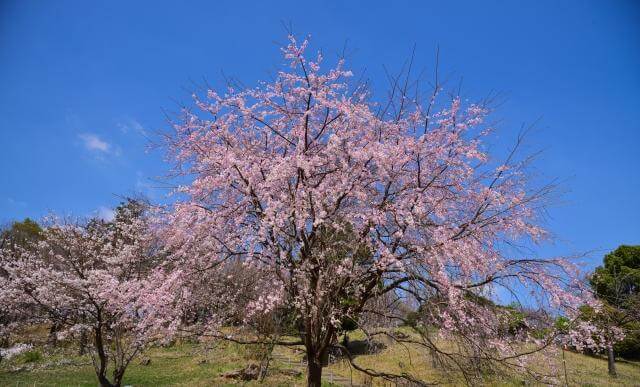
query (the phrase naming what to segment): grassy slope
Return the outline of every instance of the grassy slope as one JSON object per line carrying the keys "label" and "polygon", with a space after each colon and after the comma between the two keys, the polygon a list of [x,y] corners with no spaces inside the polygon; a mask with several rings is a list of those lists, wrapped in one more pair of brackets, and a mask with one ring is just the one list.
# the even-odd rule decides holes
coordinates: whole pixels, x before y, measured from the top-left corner
{"label": "grassy slope", "polygon": [[[193,386],[230,385],[234,382],[218,376],[223,372],[240,368],[252,357],[251,349],[230,343],[220,343],[207,349],[200,345],[182,344],[166,348],[153,348],[146,354],[152,361],[146,366],[140,364],[139,360],[135,360],[128,369],[125,376],[125,384],[137,386],[161,386],[166,385]],[[47,356],[35,363],[26,363],[23,356],[0,364],[0,386],[96,386],[96,380],[89,358],[60,353]],[[449,385],[460,385],[462,381],[450,372],[434,369],[428,359],[417,352],[398,345],[390,345],[378,354],[358,356],[357,363],[363,366],[397,372],[405,371],[429,380],[438,380]],[[567,367],[570,385],[592,386],[615,385],[640,386],[640,364],[618,362],[619,379],[610,379],[607,375],[607,365],[605,360],[572,353],[566,352]],[[264,382],[269,385],[304,385],[304,376],[294,377],[281,374],[277,370],[292,367],[275,360],[271,368],[272,372]],[[328,367],[331,373],[349,378],[353,377],[354,383],[363,383],[366,379],[356,371],[351,372],[347,362],[338,362]],[[491,385],[522,385],[522,379],[516,376],[505,378],[494,377],[487,383]],[[288,357],[294,359],[301,357],[289,349],[278,349],[280,354],[279,358]],[[10,370],[26,365],[35,369],[15,372]],[[81,365],[57,365],[61,360]],[[355,334],[352,338],[357,339],[359,335]],[[258,385],[252,382],[245,385]]]}
{"label": "grassy slope", "polygon": [[[418,376],[423,380],[428,381],[440,382],[446,385],[465,385],[464,380],[458,375],[434,368],[428,358],[414,351],[395,345],[387,348],[375,355],[364,355],[358,357],[357,364],[373,369],[392,371],[397,373],[406,372]],[[565,351],[568,378],[570,386],[640,386],[640,363],[618,362],[617,369],[619,377],[615,380],[608,377],[606,359],[593,357]],[[517,375],[512,375],[507,377],[493,376],[486,381],[486,385],[512,386],[525,385],[524,378]],[[337,374],[341,374],[348,377],[351,372],[347,362],[339,362],[328,367]],[[362,383],[367,379],[354,371],[353,376],[353,383]],[[563,369],[559,368],[561,378],[560,382],[564,385]],[[556,360],[559,367],[561,366],[562,359],[559,355]]]}
{"label": "grassy slope", "polygon": [[[237,369],[247,362],[243,348],[233,345],[224,344],[208,350],[200,346],[191,344],[181,344],[166,348],[153,348],[144,355],[152,360],[149,365],[141,365],[139,359],[134,360],[126,372],[124,384],[138,386],[160,386],[164,385],[185,386],[204,386],[234,384],[230,381],[219,377],[222,372]],[[0,365],[0,386],[96,386],[95,373],[88,357],[71,356],[58,354],[43,358],[38,364],[26,363],[20,358]],[[295,378],[279,375],[267,378],[275,385],[295,383]],[[15,372],[10,370],[25,364],[38,367],[33,370],[26,370]],[[80,365],[52,365],[63,358]],[[303,379],[299,378],[300,385]]]}

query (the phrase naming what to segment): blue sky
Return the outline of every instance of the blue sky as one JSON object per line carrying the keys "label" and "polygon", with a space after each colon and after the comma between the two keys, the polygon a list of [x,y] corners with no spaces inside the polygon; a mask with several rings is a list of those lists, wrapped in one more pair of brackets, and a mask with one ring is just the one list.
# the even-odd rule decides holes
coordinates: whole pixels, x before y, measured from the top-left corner
{"label": "blue sky", "polygon": [[223,84],[222,71],[252,85],[281,63],[277,42],[284,42],[286,34],[281,22],[292,25],[296,34],[311,34],[313,45],[329,55],[341,51],[346,41],[351,66],[357,75],[364,67],[378,92],[384,85],[383,65],[397,70],[417,44],[415,64],[431,72],[436,46],[440,47],[440,70],[456,85],[462,77],[464,97],[481,99],[494,89],[507,97],[492,117],[499,120],[496,148],[514,138],[522,124],[541,119],[530,139],[530,150],[545,149],[535,168],[542,178],[559,178],[566,193],[550,211],[547,226],[556,236],[556,243],[542,248],[545,255],[593,251],[592,263],[599,261],[603,252],[623,243],[640,244],[640,119],[640,3],[632,1],[483,1],[251,2],[232,1],[182,2],[3,1],[0,5],[0,172],[0,223],[28,216],[38,218],[50,211],[80,215],[103,213],[120,200],[120,196],[140,192],[158,201],[164,196],[153,179],[168,171],[160,152],[147,149],[148,139],[155,131],[167,129],[163,111],[176,111],[180,102],[188,102],[190,91],[205,78],[215,87]]}

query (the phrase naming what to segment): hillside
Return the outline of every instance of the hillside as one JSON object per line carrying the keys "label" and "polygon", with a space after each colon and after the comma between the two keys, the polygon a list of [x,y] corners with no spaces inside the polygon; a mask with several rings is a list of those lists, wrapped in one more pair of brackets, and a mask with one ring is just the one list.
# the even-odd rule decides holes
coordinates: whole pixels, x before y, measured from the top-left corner
{"label": "hillside", "polygon": [[[208,344],[182,343],[167,347],[151,349],[142,359],[151,361],[136,360],[128,369],[125,378],[125,385],[140,386],[200,386],[244,384],[249,386],[261,384],[257,382],[241,382],[221,377],[223,373],[241,368],[256,359],[257,355],[255,348],[229,343],[217,343]],[[73,348],[62,349],[46,356],[40,352],[30,352],[0,363],[0,386],[96,386],[95,376],[89,356],[72,355]],[[385,347],[374,354],[360,355],[357,360],[360,365],[382,370],[405,371],[429,380],[441,380],[446,385],[460,385],[465,383],[454,372],[433,367],[430,358],[417,350],[388,342]],[[619,378],[613,379],[608,378],[606,360],[565,351],[569,385],[592,386],[610,385],[631,386],[640,386],[640,363],[618,362]],[[275,352],[268,374],[262,385],[304,385],[304,370],[301,353],[293,349],[278,348]],[[347,362],[338,360],[325,369],[323,379],[326,385],[348,385],[351,379],[355,385],[371,385],[372,381],[350,368]],[[521,385],[527,381],[520,375],[492,375],[485,378],[488,385]],[[357,343],[361,335],[356,332],[352,337],[353,343]],[[557,363],[561,372],[562,358],[558,356]],[[375,380],[372,385],[386,385],[380,380]]]}

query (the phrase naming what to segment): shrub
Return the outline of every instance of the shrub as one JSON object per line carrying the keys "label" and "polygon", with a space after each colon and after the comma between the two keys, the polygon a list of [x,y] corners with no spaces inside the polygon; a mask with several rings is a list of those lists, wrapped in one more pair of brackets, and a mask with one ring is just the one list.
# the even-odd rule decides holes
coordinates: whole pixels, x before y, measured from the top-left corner
{"label": "shrub", "polygon": [[21,358],[22,362],[26,363],[30,363],[37,362],[41,360],[42,360],[42,355],[40,351],[36,350],[31,350],[24,352],[21,356]]}

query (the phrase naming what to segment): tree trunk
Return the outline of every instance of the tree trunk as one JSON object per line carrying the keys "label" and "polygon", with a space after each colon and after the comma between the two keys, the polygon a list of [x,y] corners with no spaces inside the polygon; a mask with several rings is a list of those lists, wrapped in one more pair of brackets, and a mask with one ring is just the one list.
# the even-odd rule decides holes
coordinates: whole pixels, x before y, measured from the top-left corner
{"label": "tree trunk", "polygon": [[321,359],[313,354],[308,354],[307,369],[307,387],[321,387],[322,370],[322,366]]}
{"label": "tree trunk", "polygon": [[101,387],[115,387],[108,379],[106,376],[107,370],[107,365],[108,359],[106,354],[104,350],[104,345],[102,335],[102,331],[100,325],[94,329],[94,333],[95,347],[99,359],[99,363],[96,368],[96,374]]}
{"label": "tree trunk", "polygon": [[55,348],[57,345],[57,335],[59,328],[58,323],[54,322],[50,327],[50,328],[47,340],[47,345],[52,348]]}
{"label": "tree trunk", "polygon": [[612,345],[608,345],[607,349],[608,365],[608,372],[611,377],[617,377],[617,375],[615,363],[615,359],[613,347]]}
{"label": "tree trunk", "polygon": [[87,339],[87,333],[83,330],[80,335],[79,341],[78,356],[82,356],[86,354]]}
{"label": "tree trunk", "polygon": [[118,371],[114,371],[114,383],[111,385],[114,387],[120,387],[122,382],[123,377],[125,372],[125,368],[121,367],[116,370]]}
{"label": "tree trunk", "polygon": [[111,383],[106,376],[106,372],[103,371],[102,373],[97,373],[98,380],[100,384],[100,387],[117,387]]}

